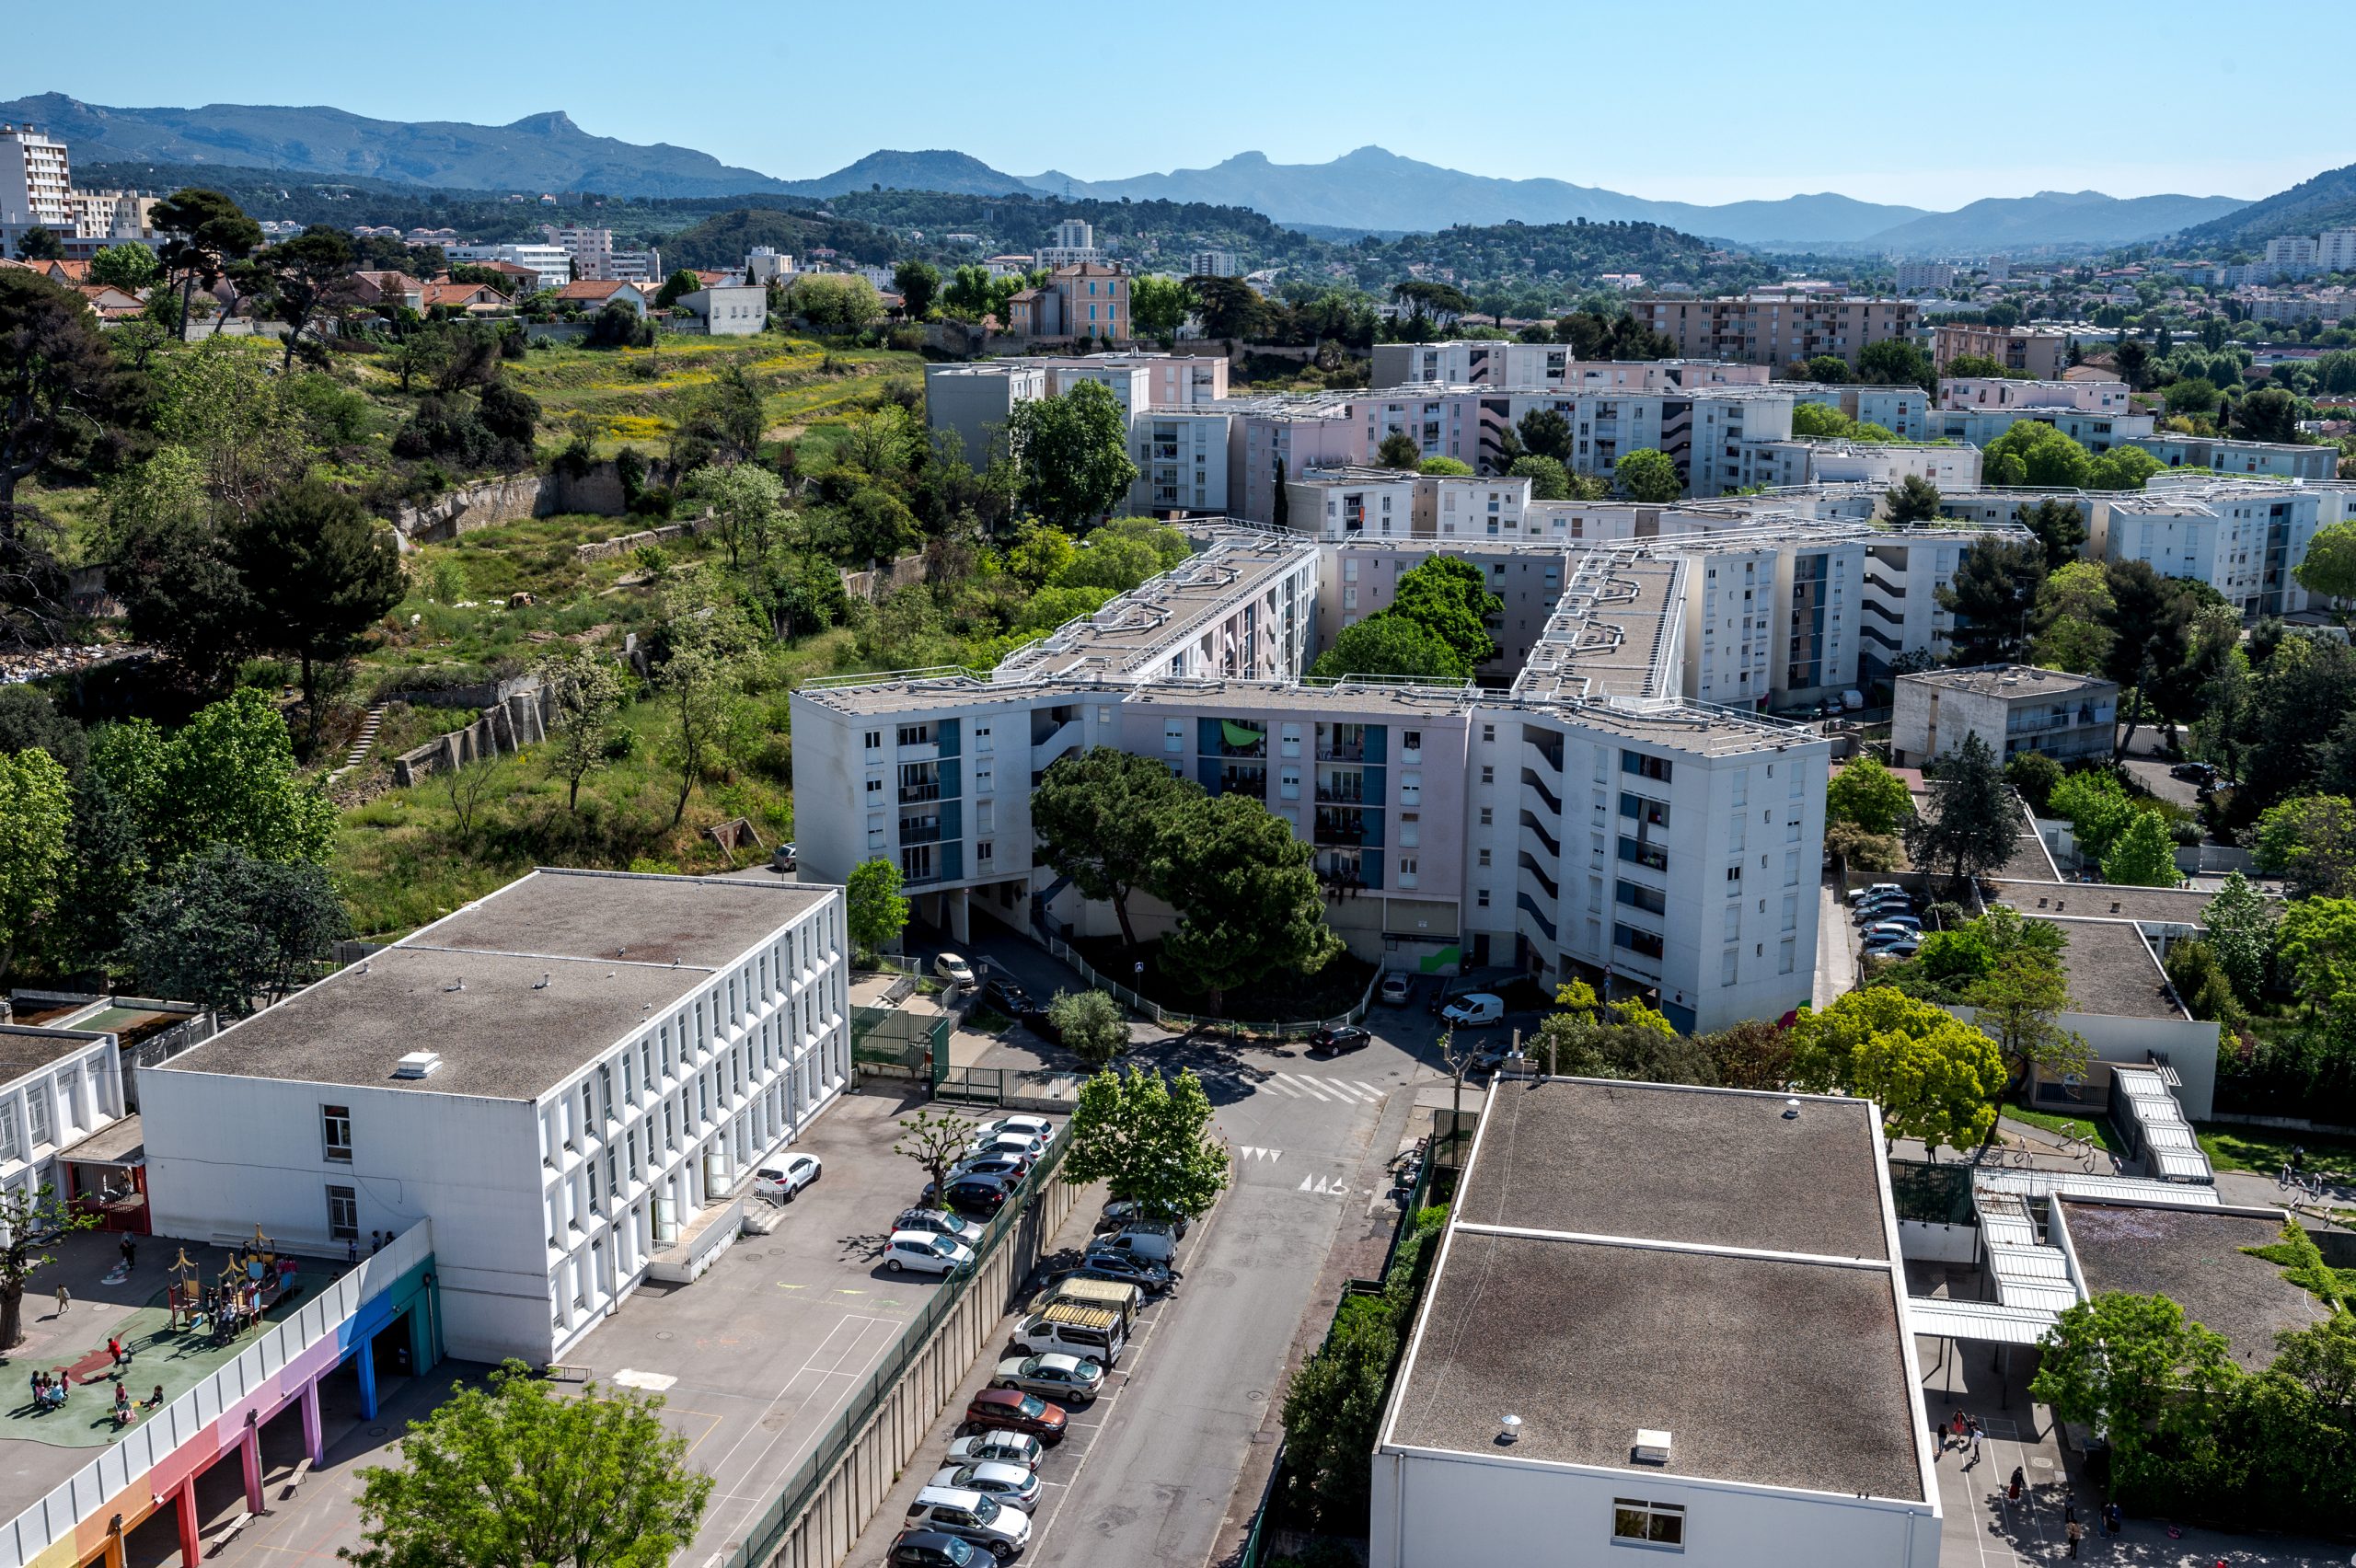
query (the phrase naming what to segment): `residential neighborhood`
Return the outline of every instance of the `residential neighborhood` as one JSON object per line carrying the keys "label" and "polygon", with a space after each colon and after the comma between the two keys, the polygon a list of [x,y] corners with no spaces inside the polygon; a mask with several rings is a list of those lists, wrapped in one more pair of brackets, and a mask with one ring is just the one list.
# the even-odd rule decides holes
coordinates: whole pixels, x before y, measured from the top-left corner
{"label": "residential neighborhood", "polygon": [[[454,87],[450,58],[519,60],[525,17],[429,8],[424,30],[319,17],[311,46],[343,73],[297,91],[243,43],[133,36],[95,54],[30,18],[0,113],[0,1345],[28,1391],[0,1420],[0,1568],[245,1568],[286,1559],[729,1568],[1426,1568],[1653,1551],[1707,1565],[2326,1564],[2356,1548],[2356,166],[2293,137],[2234,161],[2165,131],[2105,162],[2022,122],[1865,161],[1828,140],[1743,163],[1757,84],[1710,62],[1673,116],[1616,80],[1555,114],[1604,138],[1449,139],[1393,115],[1378,147],[1300,93],[1230,126],[1200,115],[1017,117],[978,70],[885,99],[873,36],[830,14],[683,43],[593,4],[564,72]],[[1357,32],[1419,37],[1430,19],[1389,12],[1326,29],[1334,80],[1396,76]],[[1507,9],[1526,31],[1657,49],[1638,17]],[[2061,15],[2050,46],[2159,64],[2110,17]],[[1944,23],[1895,16],[1911,72],[1959,86]],[[2229,45],[2165,65],[2214,102],[2241,91]],[[901,17],[956,58],[997,48],[971,17]],[[1231,60],[1189,37],[1138,78],[1193,82]],[[1756,64],[1822,62],[1729,13]],[[1282,12],[1254,19],[1279,52],[1313,31]],[[2327,89],[2328,50],[2281,73]]]}

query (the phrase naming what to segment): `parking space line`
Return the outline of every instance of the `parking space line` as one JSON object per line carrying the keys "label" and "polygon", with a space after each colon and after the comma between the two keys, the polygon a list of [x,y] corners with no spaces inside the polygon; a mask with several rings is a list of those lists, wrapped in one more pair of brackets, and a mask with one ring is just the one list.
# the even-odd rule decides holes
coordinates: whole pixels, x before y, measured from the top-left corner
{"label": "parking space line", "polygon": [[1367,1083],[1363,1080],[1352,1080],[1359,1088],[1367,1091],[1369,1095],[1378,1101],[1383,1097],[1383,1092],[1372,1085]]}
{"label": "parking space line", "polygon": [[[855,1355],[875,1327],[899,1332],[906,1327],[896,1320],[846,1313],[765,1406],[750,1426],[710,1468],[708,1473],[718,1475],[745,1443],[763,1430],[761,1424],[791,1393],[804,1373],[853,1377],[865,1369],[863,1359],[856,1370],[843,1371],[844,1365]],[[777,1444],[791,1435],[790,1427],[771,1436],[756,1458],[753,1470],[756,1471]],[[827,1347],[848,1328],[850,1336],[826,1366],[817,1365],[827,1354]]]}

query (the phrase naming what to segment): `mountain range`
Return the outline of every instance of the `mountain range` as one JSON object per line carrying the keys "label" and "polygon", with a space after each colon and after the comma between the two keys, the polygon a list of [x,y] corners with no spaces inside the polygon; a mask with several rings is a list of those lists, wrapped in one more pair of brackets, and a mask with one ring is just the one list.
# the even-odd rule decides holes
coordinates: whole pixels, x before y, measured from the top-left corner
{"label": "mountain range", "polygon": [[1428,231],[1461,225],[1631,222],[1657,224],[1750,248],[1855,248],[1921,255],[2061,245],[2097,247],[2129,243],[2231,218],[2246,204],[2232,197],[2165,195],[2119,200],[2091,191],[1985,200],[1947,213],[1821,193],[1712,205],[1657,201],[1551,179],[1506,179],[1464,173],[1366,146],[1322,164],[1278,164],[1253,151],[1208,167],[1089,182],[1057,172],[1013,176],[955,150],[879,151],[818,179],[784,180],[674,144],[636,144],[587,133],[560,110],[529,116],[504,126],[377,121],[332,108],[210,105],[196,109],[110,109],[52,93],[0,103],[0,119],[36,124],[89,161],[216,164],[490,190],[588,190],[626,196],[689,197],[764,193],[822,198],[878,187],[972,195],[1047,194],[1102,200],[1166,200],[1251,208],[1280,223],[1356,231]]}

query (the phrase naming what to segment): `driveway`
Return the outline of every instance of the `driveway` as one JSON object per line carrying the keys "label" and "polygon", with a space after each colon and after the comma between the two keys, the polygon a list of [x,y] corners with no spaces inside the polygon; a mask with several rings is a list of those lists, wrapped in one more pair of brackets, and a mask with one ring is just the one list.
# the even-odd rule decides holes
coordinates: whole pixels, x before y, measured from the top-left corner
{"label": "driveway", "polygon": [[1812,997],[1814,1009],[1821,1011],[1857,986],[1858,963],[1854,929],[1843,894],[1831,882],[1819,884],[1820,904],[1816,967]]}
{"label": "driveway", "polygon": [[2197,786],[2190,781],[2172,778],[2169,773],[2170,764],[2164,760],[2136,755],[2124,759],[2122,767],[2140,783],[2155,797],[2189,810],[2197,809],[2200,798]]}

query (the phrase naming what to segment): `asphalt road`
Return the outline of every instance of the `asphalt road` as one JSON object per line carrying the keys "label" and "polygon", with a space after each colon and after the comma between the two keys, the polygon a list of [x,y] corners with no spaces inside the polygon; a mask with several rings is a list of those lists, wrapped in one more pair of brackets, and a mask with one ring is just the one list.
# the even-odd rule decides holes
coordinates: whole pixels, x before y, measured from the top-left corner
{"label": "asphalt road", "polygon": [[[1437,1080],[1431,1020],[1420,1009],[1379,1009],[1369,1020],[1378,1037],[1360,1050],[1327,1059],[1297,1048],[1234,1048],[1201,1038],[1141,1042],[1132,1059],[1197,1071],[1214,1105],[1214,1130],[1230,1144],[1233,1184],[1184,1242],[1181,1289],[1149,1310],[1123,1366],[1092,1407],[1073,1412],[1071,1434],[1041,1469],[1047,1487],[1022,1563],[1050,1568],[1203,1568],[1233,1504],[1237,1482],[1271,1401],[1280,1401],[1287,1355],[1337,1236],[1363,1228],[1374,1193],[1353,1184],[1392,1096],[1415,1079]],[[987,1366],[976,1368],[926,1448],[912,1461],[848,1561],[857,1568],[880,1563],[918,1487],[934,1472],[966,1397],[987,1379]],[[1072,1249],[1083,1244],[1095,1210],[1083,1204],[1059,1239]],[[1033,989],[1052,978],[1017,951],[1005,956]]]}

